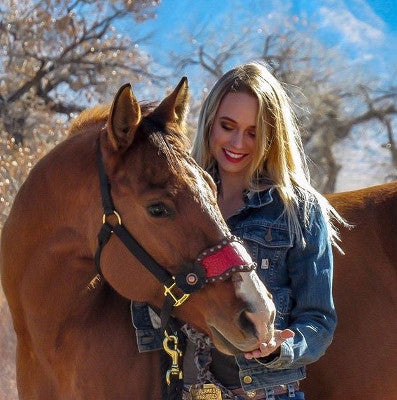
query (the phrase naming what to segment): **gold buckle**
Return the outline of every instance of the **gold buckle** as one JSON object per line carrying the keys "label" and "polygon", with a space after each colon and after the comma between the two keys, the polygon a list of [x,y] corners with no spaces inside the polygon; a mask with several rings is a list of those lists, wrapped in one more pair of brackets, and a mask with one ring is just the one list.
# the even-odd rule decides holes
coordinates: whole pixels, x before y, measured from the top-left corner
{"label": "gold buckle", "polygon": [[173,299],[174,303],[174,307],[177,307],[184,303],[190,295],[188,294],[183,294],[180,298],[176,298],[178,297],[172,293],[172,290],[176,285],[175,281],[171,286],[168,287],[164,285],[164,290],[165,288],[164,295],[166,296],[168,295]]}
{"label": "gold buckle", "polygon": [[210,383],[212,384],[208,384],[196,385],[191,386],[190,391],[191,399],[194,400],[222,400],[222,393],[220,389],[214,384]]}

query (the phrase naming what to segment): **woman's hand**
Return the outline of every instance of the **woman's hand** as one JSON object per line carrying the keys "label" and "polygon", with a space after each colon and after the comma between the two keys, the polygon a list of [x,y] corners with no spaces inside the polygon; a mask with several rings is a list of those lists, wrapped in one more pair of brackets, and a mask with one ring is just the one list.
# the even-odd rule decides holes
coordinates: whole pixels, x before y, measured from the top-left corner
{"label": "woman's hand", "polygon": [[248,352],[244,354],[246,359],[259,358],[268,356],[276,351],[280,346],[286,339],[291,338],[295,335],[293,331],[289,329],[281,330],[274,330],[274,336],[270,342],[266,343],[261,343],[259,349],[253,350],[252,352]]}

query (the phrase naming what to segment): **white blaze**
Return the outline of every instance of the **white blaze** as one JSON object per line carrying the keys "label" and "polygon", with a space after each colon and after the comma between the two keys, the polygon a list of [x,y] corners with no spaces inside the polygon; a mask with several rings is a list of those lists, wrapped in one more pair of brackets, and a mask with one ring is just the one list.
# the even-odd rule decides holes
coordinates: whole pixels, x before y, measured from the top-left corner
{"label": "white blaze", "polygon": [[262,282],[254,270],[249,272],[240,272],[236,274],[238,279],[233,279],[235,286],[237,295],[249,304],[253,309],[246,311],[246,315],[255,326],[258,336],[259,342],[268,342],[273,337],[274,329],[275,306],[267,290]]}

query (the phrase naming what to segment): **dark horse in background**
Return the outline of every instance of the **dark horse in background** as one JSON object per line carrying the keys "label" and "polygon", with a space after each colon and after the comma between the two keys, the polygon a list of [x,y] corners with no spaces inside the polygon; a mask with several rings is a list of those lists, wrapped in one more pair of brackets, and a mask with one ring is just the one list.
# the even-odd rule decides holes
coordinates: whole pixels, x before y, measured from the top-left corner
{"label": "dark horse in background", "polygon": [[[122,86],[110,107],[99,107],[84,113],[73,123],[71,136],[55,148],[36,165],[18,193],[2,233],[1,271],[3,288],[9,305],[17,338],[17,385],[20,400],[100,400],[161,399],[161,391],[159,359],[157,353],[139,354],[130,319],[129,299],[147,302],[160,310],[164,302],[164,287],[127,249],[116,234],[122,225],[132,234],[151,257],[171,276],[186,276],[185,284],[196,285],[199,275],[187,274],[205,249],[212,249],[219,263],[248,259],[244,249],[231,241],[229,231],[217,206],[215,188],[211,179],[190,157],[184,144],[183,128],[188,98],[187,80],[183,78],[177,88],[154,109],[141,107],[128,85]],[[275,309],[268,293],[253,270],[231,272],[232,278],[207,282],[174,311],[175,316],[209,335],[220,350],[230,354],[252,350],[258,347],[258,341],[269,340],[272,335]],[[112,227],[100,258],[101,275],[97,274],[94,261],[98,246],[97,235],[108,225]],[[116,210],[104,210],[98,176],[98,165],[103,165],[105,193],[108,189]],[[173,296],[181,297],[180,289],[174,288]]]}
{"label": "dark horse in background", "polygon": [[397,396],[397,181],[386,184],[349,192],[338,193],[327,196],[330,202],[348,222],[355,226],[351,229],[341,228],[342,247],[346,255],[335,252],[334,298],[339,320],[333,343],[322,358],[308,368],[308,377],[303,383],[308,400],[334,400],[349,399],[353,400],[370,399],[395,400]]}

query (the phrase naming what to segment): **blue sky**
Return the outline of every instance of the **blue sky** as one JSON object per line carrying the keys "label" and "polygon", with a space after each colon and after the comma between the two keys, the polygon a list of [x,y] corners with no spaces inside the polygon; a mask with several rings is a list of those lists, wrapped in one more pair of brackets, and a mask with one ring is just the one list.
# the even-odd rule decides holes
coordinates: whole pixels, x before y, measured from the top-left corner
{"label": "blue sky", "polygon": [[[152,37],[143,47],[152,56],[154,61],[161,63],[167,56],[170,51],[179,51],[186,46],[184,33],[189,32],[196,33],[200,31],[205,35],[215,35],[219,40],[233,34],[238,35],[246,25],[257,25],[258,29],[279,30],[287,16],[295,16],[300,23],[316,27],[314,33],[320,41],[330,47],[336,47],[346,53],[351,61],[360,63],[381,73],[390,74],[392,70],[396,71],[397,57],[397,0],[227,0],[163,0],[156,9],[157,17],[138,25],[132,29],[125,27],[125,31],[141,36],[145,33],[152,32]],[[242,62],[246,61],[242,54]]]}
{"label": "blue sky", "polygon": [[397,30],[397,4],[395,0],[370,0],[366,2],[372,8],[373,12],[379,15],[387,25],[390,30],[396,32]]}

